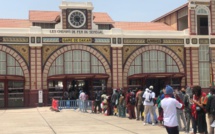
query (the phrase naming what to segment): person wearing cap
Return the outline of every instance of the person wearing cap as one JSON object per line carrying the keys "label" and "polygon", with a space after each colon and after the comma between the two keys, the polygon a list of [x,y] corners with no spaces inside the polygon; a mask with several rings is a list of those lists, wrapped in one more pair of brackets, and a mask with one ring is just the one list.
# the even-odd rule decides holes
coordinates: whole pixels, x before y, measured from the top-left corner
{"label": "person wearing cap", "polygon": [[182,108],[183,105],[180,103],[174,98],[173,97],[173,88],[171,86],[167,85],[165,88],[165,97],[162,101],[161,99],[161,107],[163,108],[164,116],[163,118],[164,122],[164,126],[165,126],[168,133],[169,134],[179,134],[178,124],[177,115],[177,110],[175,109],[180,108]]}
{"label": "person wearing cap", "polygon": [[148,87],[151,89],[146,88],[146,90],[143,95],[142,97],[144,101],[143,100],[144,109],[144,113],[145,117],[144,120],[143,125],[146,125],[148,120],[148,119],[147,115],[149,111],[151,117],[150,118],[153,126],[155,125],[154,114],[153,105],[154,107],[154,101],[153,101],[155,97],[155,93],[151,90],[153,90],[153,86]]}

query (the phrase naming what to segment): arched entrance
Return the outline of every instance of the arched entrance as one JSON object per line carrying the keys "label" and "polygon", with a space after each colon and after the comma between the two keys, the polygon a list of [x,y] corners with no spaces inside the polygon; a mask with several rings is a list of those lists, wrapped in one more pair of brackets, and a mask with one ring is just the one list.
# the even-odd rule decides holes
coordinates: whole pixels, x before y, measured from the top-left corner
{"label": "arched entrance", "polygon": [[90,47],[82,45],[74,45],[70,46],[66,46],[58,50],[52,54],[46,63],[44,68],[43,77],[48,81],[43,85],[44,89],[48,89],[48,96],[47,96],[49,105],[52,98],[61,99],[77,99],[79,90],[84,90],[88,94],[90,99],[93,97],[95,89],[99,89],[105,91],[110,87],[111,83],[111,73],[110,68],[107,62],[103,56],[97,51]]}
{"label": "arched entrance", "polygon": [[25,79],[28,78],[29,78],[29,73],[27,65],[21,56],[16,52],[12,49],[6,46],[2,45],[0,45],[0,108],[15,107],[21,107],[25,106],[25,97],[24,95],[25,89],[29,89],[29,79]]}
{"label": "arched entrance", "polygon": [[180,59],[173,51],[166,47],[160,46],[145,46],[135,51],[128,59],[125,65],[124,70],[124,77],[127,77],[127,81],[124,81],[128,87],[140,87],[138,86],[144,87],[144,86],[148,87],[151,85],[153,85],[155,89],[157,94],[159,94],[159,90],[164,86],[167,84],[169,84],[175,87],[180,87],[183,82],[184,84],[184,79],[182,79],[184,76],[184,68],[181,60]]}

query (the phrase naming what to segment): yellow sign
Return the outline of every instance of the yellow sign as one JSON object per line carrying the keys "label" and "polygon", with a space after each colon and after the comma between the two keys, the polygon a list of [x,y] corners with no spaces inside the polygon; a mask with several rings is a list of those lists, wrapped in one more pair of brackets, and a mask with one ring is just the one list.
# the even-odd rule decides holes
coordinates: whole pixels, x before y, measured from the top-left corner
{"label": "yellow sign", "polygon": [[62,38],[62,43],[92,43],[92,38]]}

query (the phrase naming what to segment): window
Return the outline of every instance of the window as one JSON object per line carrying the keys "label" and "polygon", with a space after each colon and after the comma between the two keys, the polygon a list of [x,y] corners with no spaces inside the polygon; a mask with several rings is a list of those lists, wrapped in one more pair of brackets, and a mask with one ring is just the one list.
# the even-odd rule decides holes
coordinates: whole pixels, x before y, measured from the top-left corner
{"label": "window", "polygon": [[197,34],[200,35],[209,35],[210,31],[210,11],[208,7],[206,6],[200,5],[202,6],[198,6],[196,9],[196,24],[197,28],[196,26]]}
{"label": "window", "polygon": [[55,29],[55,23],[33,23],[33,26],[39,26],[43,29]]}
{"label": "window", "polygon": [[98,24],[98,29],[101,30],[110,30],[111,29],[111,25],[107,24]]}
{"label": "window", "polygon": [[181,9],[178,13],[178,21],[177,19],[178,23],[178,30],[180,31],[184,30],[188,28],[188,8],[185,8]]}
{"label": "window", "polygon": [[163,52],[154,50],[150,51],[147,51],[136,57],[132,63],[129,69],[129,70],[128,74],[130,75],[144,73],[154,73],[161,72],[159,73],[166,72],[170,73],[179,72],[178,66],[177,65],[175,61],[168,55]]}
{"label": "window", "polygon": [[93,55],[88,52],[79,50],[72,50],[74,51],[69,51],[59,56],[53,63],[49,71],[49,76],[53,75],[62,74],[76,74],[93,73],[105,73],[105,70],[103,66],[99,60]]}
{"label": "window", "polygon": [[0,51],[0,74],[3,75],[18,75],[23,76],[23,72],[18,62],[10,55],[5,53],[6,52]]}
{"label": "window", "polygon": [[199,76],[200,86],[204,88],[208,88],[210,84],[210,68],[209,59],[210,53],[209,46],[207,45],[200,45],[199,50]]}

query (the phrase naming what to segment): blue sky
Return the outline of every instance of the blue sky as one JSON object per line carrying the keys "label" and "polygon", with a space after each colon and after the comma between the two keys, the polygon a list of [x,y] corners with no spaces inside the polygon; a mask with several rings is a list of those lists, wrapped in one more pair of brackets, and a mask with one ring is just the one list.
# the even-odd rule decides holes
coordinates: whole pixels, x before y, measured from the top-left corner
{"label": "blue sky", "polygon": [[[93,12],[105,12],[109,14],[111,18],[115,21],[119,21],[140,22],[147,22],[157,18],[162,15],[188,2],[188,0],[70,0],[68,1],[79,2],[92,2],[94,6],[94,8]],[[28,19],[28,14],[29,10],[37,10],[56,11],[60,11],[59,6],[62,0],[2,0],[0,6],[0,18],[6,18],[13,19],[11,18],[20,19]]]}

